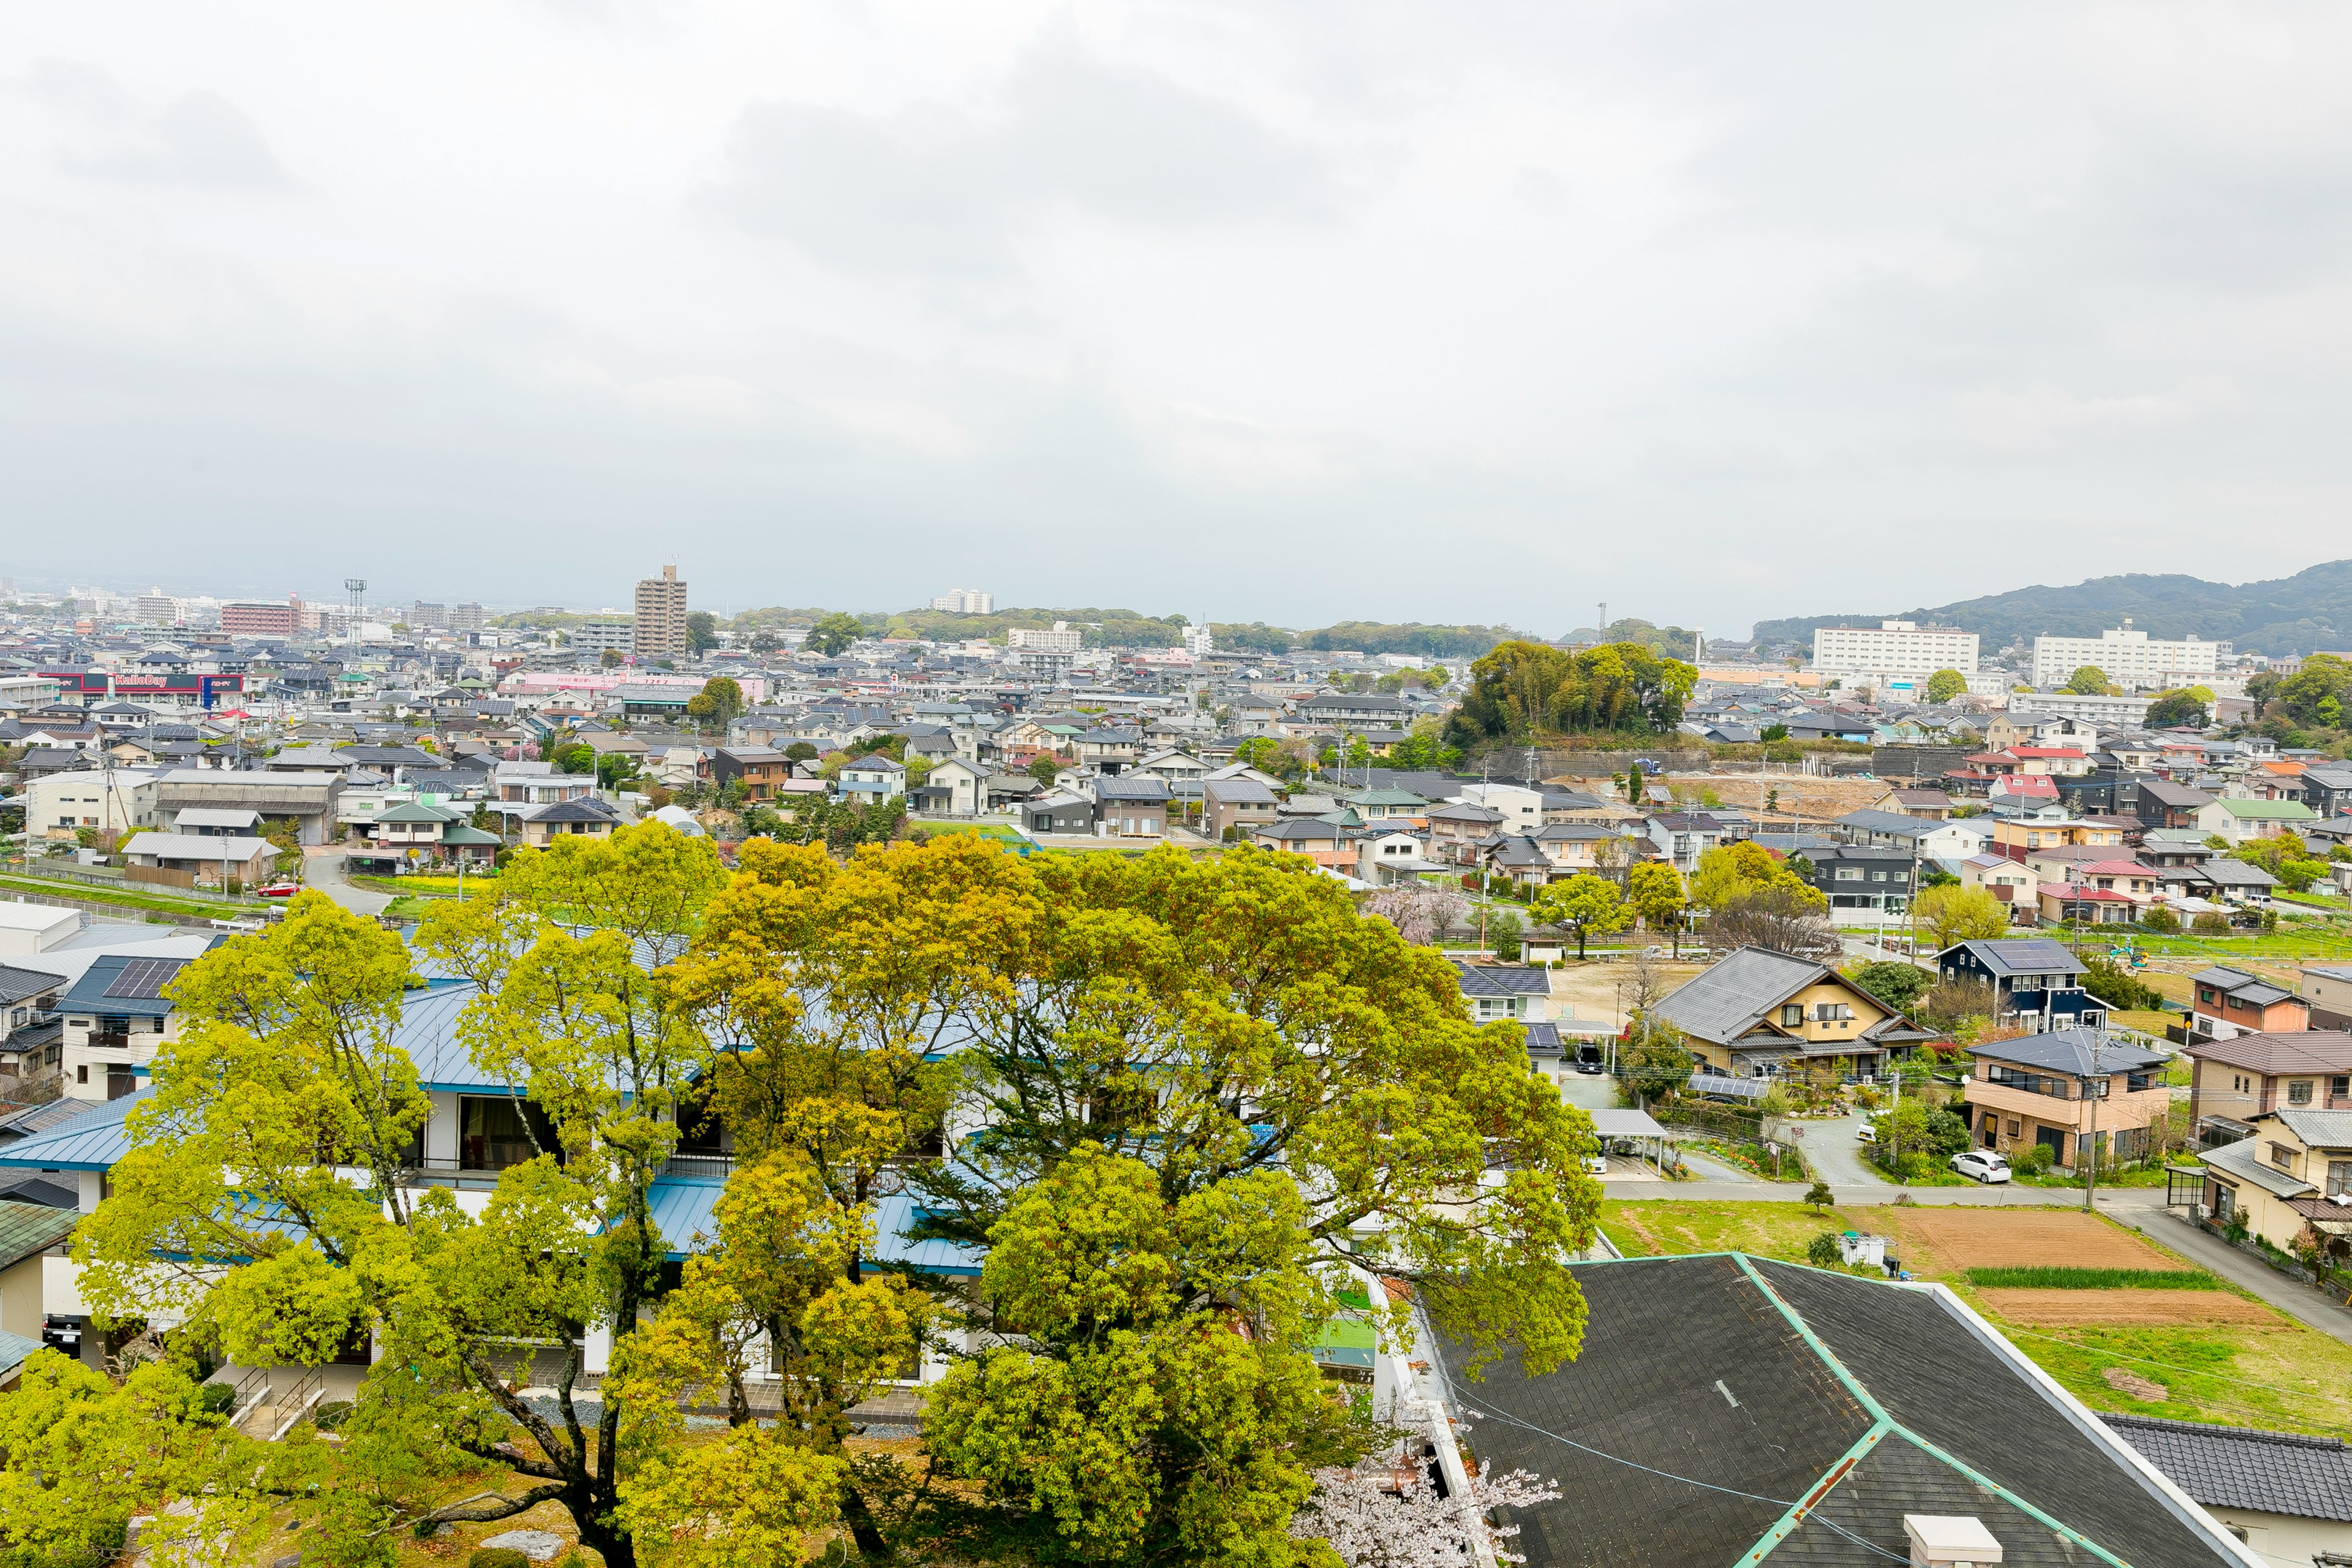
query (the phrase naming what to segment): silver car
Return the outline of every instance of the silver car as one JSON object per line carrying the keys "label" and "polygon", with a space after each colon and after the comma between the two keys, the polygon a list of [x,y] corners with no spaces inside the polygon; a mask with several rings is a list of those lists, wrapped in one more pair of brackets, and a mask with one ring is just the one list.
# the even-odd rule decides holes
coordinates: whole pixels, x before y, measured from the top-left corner
{"label": "silver car", "polygon": [[2004,1184],[2011,1181],[2011,1173],[2005,1156],[1994,1152],[1971,1150],[1953,1156],[1948,1163],[1951,1170],[1986,1184]]}

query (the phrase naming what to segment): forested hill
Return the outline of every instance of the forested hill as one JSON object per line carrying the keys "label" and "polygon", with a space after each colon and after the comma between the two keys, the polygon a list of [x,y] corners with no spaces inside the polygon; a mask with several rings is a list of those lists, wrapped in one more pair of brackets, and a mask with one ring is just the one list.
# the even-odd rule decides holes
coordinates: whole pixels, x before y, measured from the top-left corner
{"label": "forested hill", "polygon": [[1757,622],[1753,635],[1759,644],[1809,644],[1814,628],[1840,625],[1873,626],[1882,619],[1898,618],[1948,625],[1980,634],[1986,653],[2039,635],[2094,636],[2130,616],[2136,627],[2159,638],[2200,637],[2234,642],[2240,649],[2277,655],[2352,646],[2352,559],[2319,564],[2286,578],[2232,585],[2184,575],[2132,574],[2098,578],[2065,587],[2038,586],[1932,607],[1889,612],[1787,618]]}

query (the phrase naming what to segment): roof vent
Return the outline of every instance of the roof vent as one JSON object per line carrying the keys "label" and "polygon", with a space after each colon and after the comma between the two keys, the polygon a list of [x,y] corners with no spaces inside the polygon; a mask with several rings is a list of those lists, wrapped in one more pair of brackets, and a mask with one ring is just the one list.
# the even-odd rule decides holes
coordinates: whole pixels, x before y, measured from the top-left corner
{"label": "roof vent", "polygon": [[1903,1520],[1911,1548],[1909,1560],[1914,1568],[1977,1568],[2002,1563],[2002,1547],[1977,1517],[1906,1514]]}

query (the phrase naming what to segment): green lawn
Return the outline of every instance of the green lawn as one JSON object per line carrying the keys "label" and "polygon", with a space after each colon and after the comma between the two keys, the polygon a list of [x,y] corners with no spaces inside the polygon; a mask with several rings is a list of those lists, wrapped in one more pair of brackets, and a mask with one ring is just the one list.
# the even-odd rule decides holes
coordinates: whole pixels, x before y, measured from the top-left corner
{"label": "green lawn", "polygon": [[123,892],[89,884],[59,882],[17,876],[0,876],[0,887],[124,909],[215,919],[229,919],[256,914],[268,906],[198,900],[182,900],[143,892]]}
{"label": "green lawn", "polygon": [[[2094,1409],[2352,1437],[2352,1348],[2279,1313],[2263,1324],[2109,1325],[2042,1329],[2010,1323],[1990,1309],[1965,1275],[1928,1276],[1951,1288],[2062,1384]],[[1807,1245],[1824,1230],[1899,1235],[1905,1211],[1891,1205],[1829,1209],[1819,1215],[1798,1204],[1609,1200],[1603,1204],[1600,1226],[1628,1257],[1735,1250],[1802,1263]],[[2158,1384],[2161,1398],[2136,1399],[2105,1379],[2111,1368]],[[2216,1289],[2245,1299],[2248,1294],[2200,1270],[2199,1289]],[[2161,1232],[2145,1238],[2161,1249]]]}

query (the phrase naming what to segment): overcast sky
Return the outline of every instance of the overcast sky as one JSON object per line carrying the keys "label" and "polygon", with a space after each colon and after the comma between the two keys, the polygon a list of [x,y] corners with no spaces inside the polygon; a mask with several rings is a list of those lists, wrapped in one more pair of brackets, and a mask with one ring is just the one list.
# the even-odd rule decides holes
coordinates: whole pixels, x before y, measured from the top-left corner
{"label": "overcast sky", "polygon": [[1737,634],[1759,616],[1879,610],[2132,569],[2247,580],[2352,553],[2345,501],[2352,447],[2352,11],[2323,5],[1437,5],[635,4],[100,4],[14,8],[0,57],[0,575],[329,597],[355,572],[389,597],[605,604],[671,558],[702,605],[901,606],[959,584],[1017,604],[1095,605],[1309,626],[1342,616],[1507,622],[1551,634],[1614,613]]}

